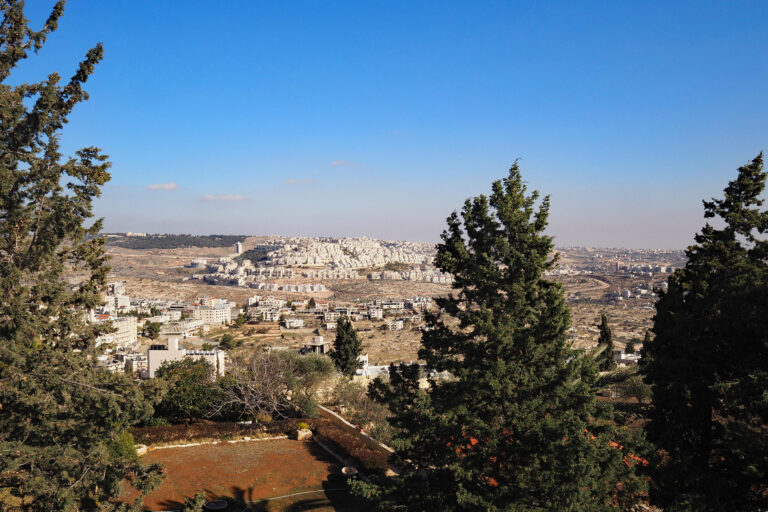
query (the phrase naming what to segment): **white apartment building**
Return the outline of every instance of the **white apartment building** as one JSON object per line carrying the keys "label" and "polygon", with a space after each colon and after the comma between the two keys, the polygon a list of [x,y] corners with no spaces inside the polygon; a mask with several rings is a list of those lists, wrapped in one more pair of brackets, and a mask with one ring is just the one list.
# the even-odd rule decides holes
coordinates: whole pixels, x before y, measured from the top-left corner
{"label": "white apartment building", "polygon": [[147,378],[154,378],[157,371],[164,362],[169,362],[178,361],[186,357],[202,358],[212,364],[215,370],[219,376],[223,376],[225,372],[225,352],[217,350],[205,351],[187,350],[183,348],[179,348],[179,338],[169,338],[167,347],[160,345],[153,345],[147,352]]}
{"label": "white apartment building", "polygon": [[202,306],[192,310],[192,318],[196,320],[202,320],[204,324],[211,325],[225,325],[231,323],[231,309],[229,304],[218,304],[214,306]]}
{"label": "white apartment building", "polygon": [[109,320],[118,331],[111,333],[115,347],[127,347],[135,345],[137,342],[137,319],[133,316],[128,316],[124,317],[111,317]]}
{"label": "white apartment building", "polygon": [[303,328],[304,326],[304,320],[299,318],[286,318],[285,321],[285,327],[290,329],[299,328]]}
{"label": "white apartment building", "polygon": [[161,329],[161,334],[171,336],[180,336],[184,338],[189,337],[196,331],[202,328],[206,324],[202,320],[188,319],[182,320],[169,322],[163,325]]}

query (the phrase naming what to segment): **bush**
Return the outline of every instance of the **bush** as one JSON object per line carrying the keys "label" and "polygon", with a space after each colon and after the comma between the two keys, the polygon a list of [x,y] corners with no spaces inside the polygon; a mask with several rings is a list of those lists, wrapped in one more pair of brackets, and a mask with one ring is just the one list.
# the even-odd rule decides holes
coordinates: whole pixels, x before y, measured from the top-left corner
{"label": "bush", "polygon": [[346,455],[367,472],[372,473],[381,473],[388,468],[388,459],[390,454],[375,442],[360,435],[347,427],[343,427],[326,420],[318,420],[314,422],[315,434],[328,444],[330,448],[340,454]]}
{"label": "bush", "polygon": [[118,461],[125,460],[134,461],[139,460],[134,447],[135,443],[134,438],[130,431],[126,430],[114,436],[113,439],[107,442],[107,447],[110,461]]}
{"label": "bush", "polygon": [[205,494],[202,492],[198,492],[191,498],[185,498],[183,507],[181,512],[202,512],[207,501]]}
{"label": "bush", "polygon": [[214,409],[219,400],[219,389],[215,382],[215,370],[213,365],[203,359],[185,358],[179,361],[166,362],[159,368],[156,374],[157,380],[167,381],[170,389],[162,400],[155,408],[157,414],[162,417],[171,418],[179,420],[202,418],[207,417]]}
{"label": "bush", "polygon": [[272,423],[273,419],[271,415],[265,412],[259,412],[255,417],[255,421],[261,424],[267,424]]}
{"label": "bush", "polygon": [[297,424],[297,428],[301,430],[308,429],[309,429],[310,425],[308,423],[304,422],[300,422]]}
{"label": "bush", "polygon": [[230,422],[220,423],[199,423],[135,428],[131,430],[134,437],[139,443],[150,445],[160,443],[187,442],[205,438],[221,439],[225,437],[246,436],[253,433],[259,433],[263,431],[260,427],[253,425],[246,425]]}
{"label": "bush", "polygon": [[364,428],[372,437],[385,444],[389,444],[392,440],[393,430],[387,419],[390,415],[388,408],[384,405],[375,402],[369,397],[365,388],[346,379],[339,379],[328,400],[328,405],[333,405],[343,409],[342,415],[349,421]]}

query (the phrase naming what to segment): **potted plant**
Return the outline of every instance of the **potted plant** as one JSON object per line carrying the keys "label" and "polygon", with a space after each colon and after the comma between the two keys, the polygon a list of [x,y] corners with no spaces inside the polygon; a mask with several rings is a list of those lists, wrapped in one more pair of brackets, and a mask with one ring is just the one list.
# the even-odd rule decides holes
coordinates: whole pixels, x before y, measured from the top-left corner
{"label": "potted plant", "polygon": [[301,441],[310,439],[312,436],[312,432],[308,423],[302,422],[297,423],[297,440]]}

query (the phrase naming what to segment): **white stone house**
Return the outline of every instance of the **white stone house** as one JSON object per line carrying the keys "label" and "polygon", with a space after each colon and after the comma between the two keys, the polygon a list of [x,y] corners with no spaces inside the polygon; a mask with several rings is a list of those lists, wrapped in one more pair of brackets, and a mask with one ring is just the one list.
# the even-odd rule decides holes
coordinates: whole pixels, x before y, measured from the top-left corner
{"label": "white stone house", "polygon": [[147,352],[147,377],[154,378],[157,371],[164,362],[168,362],[179,361],[186,357],[201,358],[211,363],[219,376],[223,376],[225,372],[225,352],[216,349],[211,351],[193,350],[187,350],[183,348],[179,348],[179,338],[169,338],[167,347],[160,345],[153,345]]}

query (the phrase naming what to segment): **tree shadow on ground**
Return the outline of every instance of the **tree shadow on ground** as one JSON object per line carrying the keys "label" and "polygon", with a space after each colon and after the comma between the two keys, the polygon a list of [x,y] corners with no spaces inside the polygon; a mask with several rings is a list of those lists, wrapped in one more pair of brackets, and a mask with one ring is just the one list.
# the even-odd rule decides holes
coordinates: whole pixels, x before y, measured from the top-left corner
{"label": "tree shadow on ground", "polygon": [[365,502],[351,495],[346,480],[340,473],[341,466],[336,465],[333,470],[321,484],[322,489],[314,493],[271,500],[253,500],[244,489],[237,488],[233,490],[234,498],[249,504],[249,509],[253,512],[272,512],[276,511],[297,512],[305,512],[319,510],[334,510],[338,512],[354,512],[368,509]]}
{"label": "tree shadow on ground", "polygon": [[175,510],[177,511],[183,509],[183,501],[173,500],[163,500],[158,502],[157,506],[160,506],[159,510],[168,511]]}

